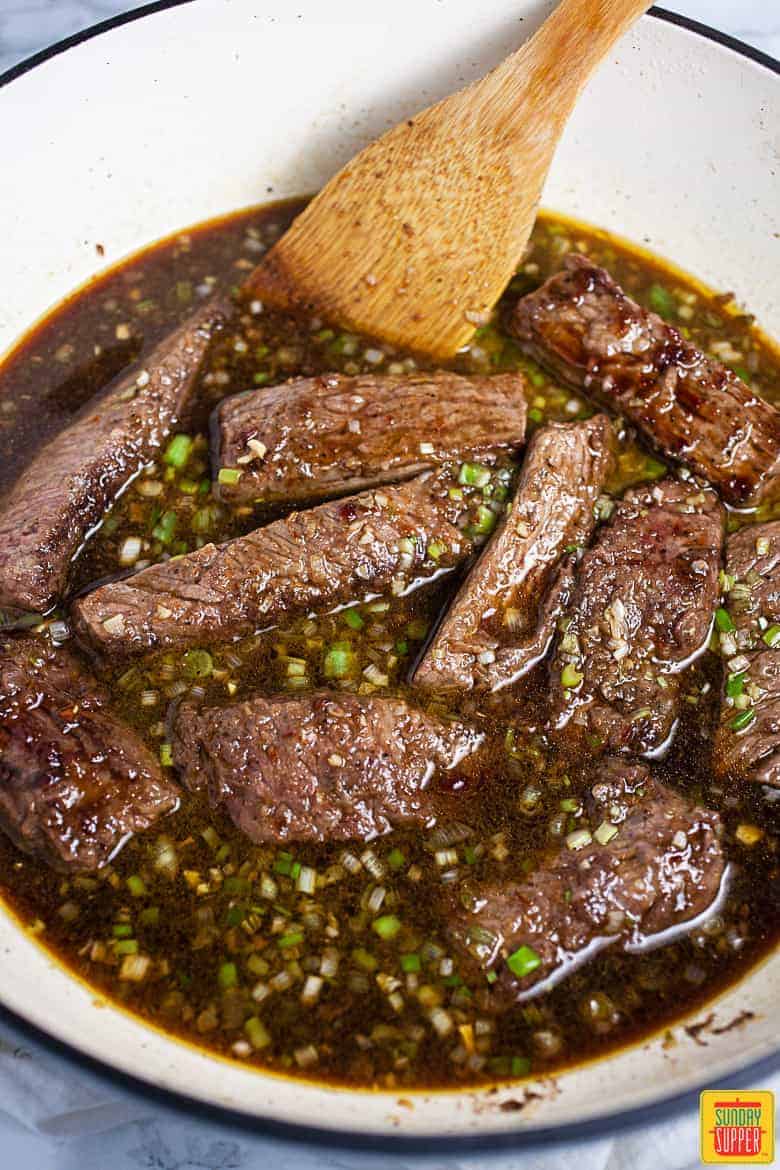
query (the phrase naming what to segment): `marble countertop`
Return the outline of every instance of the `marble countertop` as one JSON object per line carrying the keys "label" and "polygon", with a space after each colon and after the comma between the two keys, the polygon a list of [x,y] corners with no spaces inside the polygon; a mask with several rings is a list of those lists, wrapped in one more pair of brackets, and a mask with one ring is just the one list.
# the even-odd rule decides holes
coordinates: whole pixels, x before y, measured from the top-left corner
{"label": "marble countertop", "polygon": [[[47,46],[71,34],[117,14],[141,7],[148,0],[0,0],[0,73]],[[780,0],[663,0],[663,6],[728,33],[776,57],[780,57]]]}

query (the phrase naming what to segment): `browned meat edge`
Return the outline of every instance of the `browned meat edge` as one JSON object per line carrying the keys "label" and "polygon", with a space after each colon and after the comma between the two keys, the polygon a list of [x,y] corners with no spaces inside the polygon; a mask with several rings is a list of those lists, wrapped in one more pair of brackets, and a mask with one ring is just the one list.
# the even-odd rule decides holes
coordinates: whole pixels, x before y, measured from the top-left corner
{"label": "browned meat edge", "polygon": [[65,590],[72,557],[130,479],[140,470],[189,410],[198,375],[214,330],[225,320],[226,310],[221,304],[208,302],[159,343],[145,359],[120,378],[106,394],[86,405],[73,422],[42,448],[16,482],[0,508],[0,606],[23,611],[48,612]]}
{"label": "browned meat edge", "polygon": [[[408,478],[440,463],[478,458],[489,462],[499,451],[513,451],[523,444],[526,418],[525,381],[521,373],[483,377],[462,377],[445,371],[431,374],[346,376],[335,373],[300,379],[226,398],[212,415],[212,462],[215,490],[226,502],[281,501],[300,502],[357,492],[363,489]],[[240,474],[236,483],[219,483],[218,470],[224,467]]]}
{"label": "browned meat edge", "polygon": [[255,697],[227,707],[200,709],[184,703],[174,717],[171,736],[175,763],[186,785],[193,790],[205,786],[214,806],[223,806],[239,828],[257,842],[367,840],[402,824],[427,824],[435,820],[442,798],[434,786],[437,772],[456,769],[481,745],[482,734],[460,722],[444,722],[397,698],[362,696],[346,693],[320,692],[303,696]]}
{"label": "browned meat edge", "polygon": [[552,370],[559,378],[629,419],[652,446],[710,482],[731,505],[740,506],[776,495],[780,481],[780,414],[750,389],[731,369],[700,352],[673,327],[633,302],[607,273],[579,254],[568,255],[563,270],[516,304],[509,327],[527,352]]}
{"label": "browned meat edge", "polygon": [[[473,541],[457,527],[465,512],[462,504],[449,498],[446,488],[429,473],[404,483],[301,511],[221,545],[208,545],[193,553],[145,569],[128,578],[105,585],[75,602],[72,611],[77,632],[87,645],[107,654],[135,654],[159,647],[229,639],[275,623],[283,616],[328,609],[392,587],[400,591],[463,561],[472,552]],[[442,554],[434,561],[427,551],[432,544],[439,545]]]}
{"label": "browned meat edge", "polygon": [[653,486],[632,490],[617,504],[611,522],[599,530],[594,546],[583,555],[564,631],[559,635],[551,668],[551,722],[560,734],[596,750],[625,751],[637,754],[657,752],[667,743],[679,714],[683,666],[706,646],[719,596],[719,576],[724,520],[723,508],[713,492],[667,479]]}
{"label": "browned meat edge", "polygon": [[[573,838],[526,878],[479,885],[470,890],[470,909],[465,909],[464,898],[447,886],[441,898],[449,935],[463,956],[466,971],[476,974],[493,969],[497,977],[490,995],[507,1000],[521,999],[544,989],[609,944],[635,950],[662,940],[661,933],[693,921],[715,905],[724,883],[725,868],[719,814],[692,804],[653,778],[644,766],[605,760],[587,798],[579,839]],[[525,974],[514,972],[506,961],[522,947],[530,949],[520,954],[530,966]]]}
{"label": "browned meat edge", "polygon": [[614,464],[612,431],[607,416],[601,415],[577,424],[552,423],[537,432],[531,440],[512,506],[453,601],[413,677],[415,686],[434,691],[496,691],[514,682],[543,657],[552,638],[556,622],[570,598],[576,560],[573,546],[587,546],[595,524],[594,505]]}
{"label": "browned meat edge", "polygon": [[42,640],[23,638],[0,642],[0,826],[21,850],[39,857],[57,870],[90,871],[105,865],[130,835],[146,829],[178,804],[177,788],[164,777],[160,764],[137,735],[111,712],[104,690],[67,650],[48,647]]}

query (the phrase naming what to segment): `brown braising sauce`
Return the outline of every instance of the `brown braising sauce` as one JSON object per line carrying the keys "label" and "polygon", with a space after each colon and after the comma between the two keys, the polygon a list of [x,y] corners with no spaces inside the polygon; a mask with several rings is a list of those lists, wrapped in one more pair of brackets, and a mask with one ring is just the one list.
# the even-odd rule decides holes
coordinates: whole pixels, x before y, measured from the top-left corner
{"label": "brown braising sauce", "polygon": [[[92,876],[64,877],[22,854],[0,835],[0,891],[21,922],[74,971],[104,994],[166,1030],[246,1063],[348,1085],[399,1088],[480,1084],[553,1070],[636,1041],[702,1003],[743,976],[778,938],[778,841],[763,791],[718,785],[706,768],[719,679],[718,657],[708,652],[686,675],[686,712],[672,750],[657,770],[661,779],[721,811],[733,877],[727,901],[703,927],[645,955],[603,952],[545,995],[506,1011],[492,1008],[483,988],[463,980],[434,911],[440,885],[529,873],[543,852],[577,827],[585,762],[558,757],[541,732],[545,667],[500,701],[467,707],[489,734],[491,746],[476,790],[465,795],[463,821],[360,843],[280,848],[254,845],[198,798],[183,794],[180,810],[126,846],[111,865]],[[115,268],[53,311],[8,358],[0,371],[0,489],[11,483],[34,450],[112,377],[151,346],[211,291],[235,289],[301,205],[288,203],[245,211],[172,237]],[[322,371],[401,373],[416,368],[413,359],[315,321],[293,324],[250,303],[219,339],[201,383],[201,416],[192,432],[145,471],[122,496],[74,567],[74,588],[247,531],[280,512],[258,505],[230,510],[211,495],[206,428],[209,410],[226,394]],[[299,619],[243,640],[184,652],[169,651],[117,666],[105,676],[119,710],[167,764],[166,711],[183,694],[221,704],[259,690],[276,693],[332,686],[368,692],[410,694],[406,680],[435,620],[458,581],[451,575],[405,597],[380,597],[335,614]],[[505,302],[537,286],[572,248],[583,251],[612,273],[629,295],[660,313],[771,400],[780,403],[780,362],[746,315],[650,257],[578,224],[543,214]],[[502,307],[454,364],[460,371],[483,373],[522,369],[528,377],[530,424],[587,417],[592,408],[528,361],[502,329]],[[624,431],[610,493],[662,476],[667,468]],[[516,468],[504,459],[478,489],[497,516],[510,491]],[[121,977],[126,954],[145,954],[151,960],[141,981]],[[378,887],[384,890],[380,912],[401,924],[386,938],[373,929]],[[34,628],[41,639],[68,638],[63,613]],[[444,1035],[430,1024],[433,1007],[443,1006],[453,1026]],[[451,700],[414,696],[436,711],[453,711]],[[315,996],[304,994],[308,976],[324,973]],[[731,527],[757,517],[730,515]]]}

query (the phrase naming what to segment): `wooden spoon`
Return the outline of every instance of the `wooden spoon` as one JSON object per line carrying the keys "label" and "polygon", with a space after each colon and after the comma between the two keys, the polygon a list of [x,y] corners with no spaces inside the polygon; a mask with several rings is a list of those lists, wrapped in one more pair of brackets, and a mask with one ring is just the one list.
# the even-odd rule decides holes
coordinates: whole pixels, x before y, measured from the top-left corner
{"label": "wooden spoon", "polygon": [[358,154],[317,195],[249,277],[245,288],[266,303],[290,311],[308,313],[393,345],[446,360],[467,343],[478,325],[484,323],[522,258],[535,219],[542,188],[561,133],[583,85],[611,45],[648,7],[647,0],[564,0],[531,39],[484,78],[393,128]]}

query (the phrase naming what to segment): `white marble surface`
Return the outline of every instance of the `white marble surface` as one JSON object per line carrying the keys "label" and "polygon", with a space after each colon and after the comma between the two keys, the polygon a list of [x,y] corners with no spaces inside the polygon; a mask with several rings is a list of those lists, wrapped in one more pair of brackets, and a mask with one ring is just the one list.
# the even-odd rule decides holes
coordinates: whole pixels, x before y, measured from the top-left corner
{"label": "white marble surface", "polygon": [[[251,1170],[267,1167],[280,1170],[399,1170],[422,1164],[415,1158],[305,1149],[216,1127],[208,1122],[183,1119],[144,1105],[144,1117],[103,1133],[68,1137],[68,1126],[79,1129],[72,1114],[59,1114],[55,1129],[38,1125],[34,1106],[25,1127],[2,1110],[12,1105],[0,1095],[0,1166],[28,1170],[158,1170]],[[648,1133],[642,1130],[615,1146],[610,1140],[530,1154],[510,1153],[488,1159],[495,1170],[566,1170],[576,1161],[581,1170],[641,1170],[647,1165],[694,1166],[698,1123],[694,1109],[665,1135],[656,1129],[648,1140],[654,1157],[647,1163]],[[119,12],[142,7],[141,0],[0,0],[0,73],[48,45]],[[780,57],[780,0],[667,0],[666,7],[722,30],[774,56]],[[47,1061],[6,1047],[0,1030],[0,1063],[11,1063],[18,1090],[24,1096],[25,1066],[39,1064],[37,1072],[44,1073]],[[447,1155],[424,1161],[429,1170],[455,1170],[456,1161]],[[479,1155],[457,1160],[457,1167],[474,1170],[489,1163]],[[30,1098],[37,1098],[35,1073],[27,1088]],[[78,1088],[75,1084],[59,1096],[79,1098]],[[47,1074],[58,1076],[56,1060]],[[674,1133],[675,1150],[665,1145]],[[137,1116],[137,1105],[132,1104],[129,1116]]]}
{"label": "white marble surface", "polygon": [[[147,0],[0,0],[0,73],[45,47],[71,34],[119,13],[138,8]],[[665,7],[722,30],[776,57],[780,57],[780,0],[664,0]]]}

